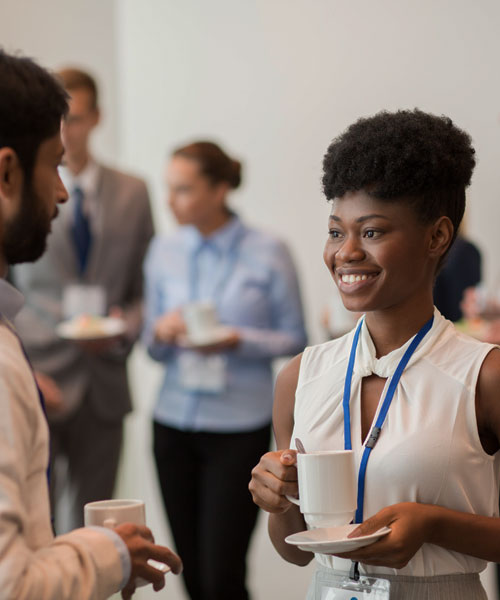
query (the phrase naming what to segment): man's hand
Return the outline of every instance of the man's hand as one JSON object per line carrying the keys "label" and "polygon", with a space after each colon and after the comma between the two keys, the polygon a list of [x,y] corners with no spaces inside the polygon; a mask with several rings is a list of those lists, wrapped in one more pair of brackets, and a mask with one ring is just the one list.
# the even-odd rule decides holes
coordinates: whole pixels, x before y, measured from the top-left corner
{"label": "man's hand", "polygon": [[63,407],[63,400],[61,390],[53,378],[40,372],[35,372],[35,377],[38,385],[43,395],[45,402],[45,406],[48,413],[55,414],[61,411]]}
{"label": "man's hand", "polygon": [[169,566],[173,573],[178,574],[182,571],[182,561],[176,554],[166,547],[154,544],[154,539],[152,533],[147,527],[130,523],[125,523],[117,526],[114,530],[121,536],[128,548],[131,560],[131,574],[128,583],[122,591],[122,599],[129,600],[135,592],[135,582],[136,578],[142,578],[152,583],[154,590],[158,591],[165,586],[164,573],[148,564],[148,559],[154,559]]}

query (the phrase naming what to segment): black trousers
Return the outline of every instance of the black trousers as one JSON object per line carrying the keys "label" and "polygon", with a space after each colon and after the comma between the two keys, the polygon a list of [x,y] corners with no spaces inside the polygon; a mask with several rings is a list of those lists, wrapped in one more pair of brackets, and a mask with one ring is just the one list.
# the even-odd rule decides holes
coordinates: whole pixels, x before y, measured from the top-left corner
{"label": "black trousers", "polygon": [[55,522],[55,529],[58,534],[83,526],[83,507],[88,502],[112,498],[120,457],[123,438],[123,419],[112,421],[103,420],[96,416],[88,402],[84,400],[78,410],[66,421],[50,423],[51,478],[50,483],[51,502],[53,513],[65,490],[69,491],[70,513],[68,523]]}
{"label": "black trousers", "polygon": [[186,432],[154,423],[154,454],[165,507],[177,550],[184,563],[183,578],[191,600],[247,600],[249,596],[245,583],[247,550],[258,512],[257,506],[253,503],[248,487],[252,469],[270,446],[270,425],[253,432],[231,433]]}

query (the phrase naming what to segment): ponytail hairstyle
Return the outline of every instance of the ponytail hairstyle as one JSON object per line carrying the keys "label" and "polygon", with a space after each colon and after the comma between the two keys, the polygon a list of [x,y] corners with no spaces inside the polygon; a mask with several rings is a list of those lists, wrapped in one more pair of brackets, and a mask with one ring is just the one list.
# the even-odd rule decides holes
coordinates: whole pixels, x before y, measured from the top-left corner
{"label": "ponytail hairstyle", "polygon": [[179,148],[173,151],[172,157],[182,157],[194,160],[200,165],[201,173],[205,176],[215,185],[221,183],[227,183],[231,189],[235,189],[239,187],[241,183],[241,171],[242,167],[240,162],[231,158],[215,143],[208,141],[198,141]]}

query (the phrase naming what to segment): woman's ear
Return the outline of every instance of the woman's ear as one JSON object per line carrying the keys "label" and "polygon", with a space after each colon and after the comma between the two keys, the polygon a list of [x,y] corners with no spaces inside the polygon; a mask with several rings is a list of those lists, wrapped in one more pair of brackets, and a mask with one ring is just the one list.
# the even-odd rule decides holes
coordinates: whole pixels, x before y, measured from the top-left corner
{"label": "woman's ear", "polygon": [[6,147],[0,148],[0,207],[2,212],[2,216],[5,217],[15,211],[22,191],[23,177],[23,172],[16,153],[12,148]]}
{"label": "woman's ear", "polygon": [[454,234],[454,227],[448,216],[441,216],[433,225],[431,231],[431,236],[429,249],[430,255],[439,258],[445,254],[449,247]]}
{"label": "woman's ear", "polygon": [[226,197],[230,189],[229,183],[225,182],[220,182],[216,184],[216,195],[218,200],[221,205],[225,205],[226,199]]}

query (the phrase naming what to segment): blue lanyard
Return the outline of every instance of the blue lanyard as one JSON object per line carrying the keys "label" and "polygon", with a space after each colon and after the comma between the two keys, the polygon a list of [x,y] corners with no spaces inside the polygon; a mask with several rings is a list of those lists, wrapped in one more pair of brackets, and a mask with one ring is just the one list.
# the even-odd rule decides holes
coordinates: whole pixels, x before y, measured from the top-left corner
{"label": "blue lanyard", "polygon": [[[432,327],[434,317],[430,318],[415,336],[401,359],[390,381],[388,388],[375,424],[371,431],[362,456],[358,477],[358,484],[357,507],[355,518],[355,523],[361,523],[363,519],[364,493],[367,464],[371,452],[377,441],[390,406],[397,386],[404,370],[420,342]],[[351,348],[344,388],[343,402],[344,422],[344,446],[346,450],[352,450],[351,435],[350,406],[351,386],[356,352],[363,323],[363,318],[356,329]]]}

